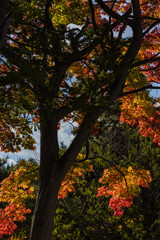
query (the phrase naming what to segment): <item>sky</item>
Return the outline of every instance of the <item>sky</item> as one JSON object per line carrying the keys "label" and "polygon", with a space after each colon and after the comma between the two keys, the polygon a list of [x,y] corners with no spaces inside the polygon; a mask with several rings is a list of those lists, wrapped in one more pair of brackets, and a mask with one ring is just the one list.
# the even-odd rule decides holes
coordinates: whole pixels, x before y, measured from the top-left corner
{"label": "sky", "polygon": [[[150,96],[156,98],[160,97],[160,89],[154,89],[150,90]],[[155,83],[151,85],[156,86],[160,87],[160,84],[156,83]]]}
{"label": "sky", "polygon": [[[40,133],[41,132],[37,131],[33,133],[33,135],[37,143],[37,149],[33,151],[29,150],[27,150],[21,149],[23,150],[17,153],[10,153],[12,152],[6,153],[0,152],[0,158],[3,158],[8,157],[8,160],[7,160],[9,164],[16,164],[16,161],[23,158],[24,159],[35,158],[33,159],[39,160],[40,158]],[[63,123],[62,121],[60,130],[58,131],[58,135],[59,145],[62,141],[66,146],[69,146],[71,142],[74,137],[73,134],[70,133],[73,128],[70,123]]]}

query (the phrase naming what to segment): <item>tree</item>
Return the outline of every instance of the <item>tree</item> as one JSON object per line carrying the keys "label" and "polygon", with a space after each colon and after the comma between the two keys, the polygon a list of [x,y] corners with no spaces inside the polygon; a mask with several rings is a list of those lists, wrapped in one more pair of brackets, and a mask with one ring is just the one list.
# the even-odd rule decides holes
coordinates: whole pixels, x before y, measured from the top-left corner
{"label": "tree", "polygon": [[[9,10],[15,9],[14,20],[9,31],[6,44],[2,47],[1,72],[0,82],[1,86],[1,123],[2,138],[0,142],[3,150],[9,150],[16,151],[20,149],[21,143],[26,147],[33,148],[33,141],[31,137],[31,121],[35,122],[39,119],[41,135],[40,171],[39,186],[30,239],[34,240],[51,239],[52,225],[59,190],[62,180],[75,160],[83,145],[87,140],[93,126],[104,111],[111,111],[119,98],[138,92],[142,99],[149,97],[139,93],[143,90],[154,88],[151,84],[156,79],[151,76],[155,76],[159,82],[159,52],[158,48],[159,20],[158,16],[159,6],[158,1],[133,0],[128,2],[115,1],[106,3],[102,0],[92,1],[81,0],[71,1],[21,1],[14,1],[10,2]],[[64,154],[60,157],[57,135],[60,121],[68,119],[79,122],[74,140]],[[132,35],[128,38],[123,35],[126,27],[131,27]],[[8,133],[5,139],[4,128],[7,128]],[[6,144],[9,137],[10,145]],[[155,124],[154,118],[151,124]],[[10,107],[14,111],[9,111]]]}

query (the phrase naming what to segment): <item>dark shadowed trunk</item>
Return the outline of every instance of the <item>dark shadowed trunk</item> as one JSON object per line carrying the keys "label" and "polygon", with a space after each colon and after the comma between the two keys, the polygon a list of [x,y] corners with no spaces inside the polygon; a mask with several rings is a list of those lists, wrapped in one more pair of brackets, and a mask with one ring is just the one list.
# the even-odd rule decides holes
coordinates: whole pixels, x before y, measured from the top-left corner
{"label": "dark shadowed trunk", "polygon": [[35,207],[34,218],[31,233],[30,240],[47,240],[51,239],[52,230],[53,226],[53,218],[56,206],[57,197],[61,182],[62,179],[60,179],[58,170],[57,169],[57,165],[59,157],[59,150],[57,136],[57,122],[54,116],[49,119],[47,119],[41,123],[41,147],[40,174],[38,194]]}
{"label": "dark shadowed trunk", "polygon": [[36,202],[33,221],[31,231],[30,240],[50,240],[51,238],[53,227],[53,220],[55,212],[58,193],[63,177],[65,176],[81,149],[83,144],[87,138],[94,123],[98,117],[100,113],[90,113],[84,120],[76,136],[71,145],[64,155],[59,159],[59,151],[57,135],[57,119],[55,114],[45,119],[41,124],[41,148],[40,171],[39,188]]}
{"label": "dark shadowed trunk", "polygon": [[61,183],[57,180],[53,176],[52,181],[46,181],[42,186],[42,183],[39,187],[38,195],[35,208],[35,212],[34,216],[33,225],[31,232],[31,236],[30,239],[33,240],[50,240],[53,228],[53,217],[55,212],[57,199],[57,195],[59,190],[60,184]]}

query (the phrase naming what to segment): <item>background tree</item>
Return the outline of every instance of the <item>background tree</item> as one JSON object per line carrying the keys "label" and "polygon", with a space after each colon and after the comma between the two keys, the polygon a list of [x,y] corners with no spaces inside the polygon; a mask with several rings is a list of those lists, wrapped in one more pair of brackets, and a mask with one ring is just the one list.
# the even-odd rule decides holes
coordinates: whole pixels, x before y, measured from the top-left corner
{"label": "background tree", "polygon": [[[158,47],[159,21],[158,15],[159,7],[158,1],[150,2],[135,0],[128,2],[115,1],[106,3],[102,0],[92,1],[81,0],[73,1],[17,1],[10,1],[9,11],[15,9],[15,16],[7,37],[7,42],[2,48],[0,85],[1,95],[1,132],[7,129],[7,138],[2,133],[0,141],[3,150],[9,150],[16,151],[20,149],[21,144],[28,148],[33,148],[34,141],[31,136],[32,129],[31,124],[39,119],[41,136],[40,173],[39,186],[30,240],[51,239],[52,225],[59,190],[62,180],[75,160],[83,145],[86,141],[94,124],[103,112],[107,110],[108,112],[112,109],[118,98],[150,88],[154,88],[149,82],[159,81],[159,51]],[[57,135],[57,130],[62,119],[78,121],[79,125],[74,139],[64,154],[60,157]],[[126,39],[123,34],[127,26],[132,29],[132,36]],[[153,114],[153,120],[150,124],[158,124],[156,114]],[[154,134],[160,133],[158,127]],[[148,96],[142,95],[141,100]],[[136,74],[135,68],[137,68],[138,76]],[[132,79],[136,79],[136,85]],[[10,107],[14,111],[9,111]]]}

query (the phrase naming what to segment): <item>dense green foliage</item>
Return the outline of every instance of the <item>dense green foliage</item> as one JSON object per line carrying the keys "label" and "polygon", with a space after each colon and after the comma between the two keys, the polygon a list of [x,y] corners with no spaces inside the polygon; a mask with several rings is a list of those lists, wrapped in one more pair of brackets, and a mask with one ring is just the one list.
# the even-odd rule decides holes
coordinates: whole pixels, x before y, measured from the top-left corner
{"label": "dense green foliage", "polygon": [[[139,135],[136,130],[119,126],[118,128],[110,129],[109,137],[107,136],[102,136],[97,139],[92,139],[90,145],[91,150],[90,155],[92,157],[100,156],[103,158],[96,158],[93,162],[94,171],[83,176],[78,184],[75,185],[76,191],[70,194],[68,198],[60,200],[56,212],[55,223],[55,228],[53,232],[53,240],[85,239],[110,239],[114,240],[119,239],[133,239],[142,240],[146,239],[150,240],[157,239],[160,234],[160,215],[159,211],[160,205],[160,198],[159,194],[160,188],[160,173],[159,169],[160,165],[160,150],[150,139],[144,138]],[[119,164],[124,167],[132,166],[138,169],[147,169],[151,171],[152,181],[149,188],[143,188],[139,197],[136,198],[132,207],[125,209],[124,215],[118,218],[113,216],[113,211],[108,206],[109,201],[105,197],[97,198],[98,179],[102,176],[103,169]],[[123,150],[123,155],[117,157],[118,151],[120,154],[120,149]],[[112,136],[112,145],[110,144],[111,138]],[[116,148],[113,147],[115,143]],[[118,135],[121,137],[118,139]],[[123,146],[125,140],[125,146]]]}

